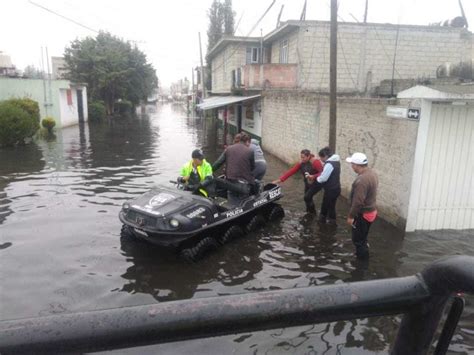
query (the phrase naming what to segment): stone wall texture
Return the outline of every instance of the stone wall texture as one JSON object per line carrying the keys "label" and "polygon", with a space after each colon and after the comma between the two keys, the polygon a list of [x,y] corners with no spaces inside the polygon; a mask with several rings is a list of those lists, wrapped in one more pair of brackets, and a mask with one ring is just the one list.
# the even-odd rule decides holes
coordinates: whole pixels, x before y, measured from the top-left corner
{"label": "stone wall texture", "polygon": [[[404,228],[406,222],[418,125],[417,121],[386,117],[386,106],[396,104],[395,100],[381,99],[351,98],[339,97],[337,105],[337,152],[343,160],[354,152],[363,152],[368,155],[369,165],[378,173],[380,182],[378,198],[378,204],[381,217],[400,228]],[[315,92],[296,90],[270,90],[264,92],[262,108],[262,144],[264,149],[291,165],[298,160],[300,151],[306,148],[317,154],[320,149],[328,144],[329,130],[329,104],[328,97]],[[349,164],[343,161],[341,179],[343,197],[348,197],[352,182],[355,177]]]}

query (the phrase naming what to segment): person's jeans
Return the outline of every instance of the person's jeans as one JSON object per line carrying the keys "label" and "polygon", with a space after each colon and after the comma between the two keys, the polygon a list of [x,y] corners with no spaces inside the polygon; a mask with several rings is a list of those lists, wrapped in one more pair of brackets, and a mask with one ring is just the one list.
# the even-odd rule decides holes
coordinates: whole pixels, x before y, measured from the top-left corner
{"label": "person's jeans", "polygon": [[313,198],[322,188],[322,185],[315,181],[315,182],[311,184],[305,183],[305,187],[304,200],[306,207],[306,212],[314,213],[316,212],[314,203]]}
{"label": "person's jeans", "polygon": [[364,219],[362,215],[358,215],[354,220],[352,227],[352,240],[354,245],[356,249],[356,256],[361,259],[365,259],[369,257],[369,249],[367,244],[368,234],[370,227],[372,223]]}
{"label": "person's jeans", "polygon": [[341,191],[340,186],[339,188],[327,190],[325,189],[322,203],[320,213],[321,215],[330,219],[335,220],[336,218],[336,203]]}

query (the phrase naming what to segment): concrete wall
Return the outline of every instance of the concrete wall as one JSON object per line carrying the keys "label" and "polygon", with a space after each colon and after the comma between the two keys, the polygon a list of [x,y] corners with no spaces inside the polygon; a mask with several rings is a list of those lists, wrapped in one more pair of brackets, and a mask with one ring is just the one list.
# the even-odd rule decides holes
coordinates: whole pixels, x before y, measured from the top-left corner
{"label": "concrete wall", "polygon": [[[71,90],[72,101],[72,105],[68,105],[67,98],[67,89],[60,89],[59,91],[60,113],[61,111],[60,119],[62,128],[73,125],[78,124],[79,118],[78,113],[78,109],[77,88],[72,87]],[[84,121],[88,121],[88,113],[87,102],[86,89],[82,87],[82,96],[84,115]]]}
{"label": "concrete wall", "polygon": [[[410,120],[390,118],[386,116],[386,106],[394,104],[393,100],[353,98],[339,98],[337,110],[337,153],[344,159],[354,152],[359,151],[366,153],[371,167],[378,173],[380,181],[378,200],[379,210],[382,218],[399,227],[404,228],[407,215],[418,123]],[[326,97],[314,92],[290,91],[275,91],[264,92],[262,115],[262,144],[265,149],[289,164],[295,163],[298,159],[300,151],[305,148],[317,153],[320,149],[328,144],[329,130],[329,104]],[[341,178],[343,196],[348,197],[352,182],[355,176],[349,164],[343,162]]]}
{"label": "concrete wall", "polygon": [[[338,88],[339,92],[371,91],[383,80],[392,79],[392,70],[398,26],[389,24],[374,24],[338,23]],[[436,77],[436,69],[441,65],[447,62],[454,64],[461,62],[471,62],[473,58],[473,35],[465,29],[436,26],[422,26],[400,25],[399,29],[395,65],[395,79],[404,79]],[[286,35],[290,40],[290,56],[292,62],[300,64],[299,79],[299,87],[306,89],[328,91],[329,85],[329,38],[330,26],[329,22],[308,21],[298,31]],[[278,63],[280,38],[272,43],[272,62]]]}
{"label": "concrete wall", "polygon": [[294,31],[278,39],[271,43],[271,63],[280,63],[280,43],[284,40],[288,40],[288,47],[289,45],[288,52],[289,50],[288,59],[288,64],[292,64],[299,63],[298,48],[299,43],[298,38],[299,34],[298,31]]}
{"label": "concrete wall", "polygon": [[232,85],[232,71],[244,65],[246,60],[246,47],[252,45],[248,44],[230,44],[215,56],[211,62],[212,74],[212,93],[230,93]]}
{"label": "concrete wall", "polygon": [[[40,79],[0,78],[0,100],[4,100],[12,98],[29,98],[38,102],[39,105],[41,118],[48,116],[53,117],[56,121],[56,127],[60,127],[78,123],[77,108],[77,98],[74,89],[73,96],[73,100],[75,100],[76,115],[75,123],[71,118],[72,113],[68,110],[62,108],[64,102],[67,107],[66,93],[66,89],[70,89],[70,82],[66,80],[51,80],[51,90],[49,89],[48,82]],[[84,87],[83,92],[84,114],[86,120],[87,118],[87,99],[86,90]],[[51,101],[46,106],[45,97],[45,92],[49,102],[50,92],[51,94]]]}

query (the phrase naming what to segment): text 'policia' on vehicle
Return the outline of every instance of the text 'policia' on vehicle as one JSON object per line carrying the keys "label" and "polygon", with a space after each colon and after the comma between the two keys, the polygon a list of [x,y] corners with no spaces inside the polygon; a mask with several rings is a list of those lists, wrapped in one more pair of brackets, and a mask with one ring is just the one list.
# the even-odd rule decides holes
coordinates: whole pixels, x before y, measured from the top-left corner
{"label": "text 'policia' on vehicle", "polygon": [[217,197],[209,198],[194,194],[190,191],[184,191],[178,182],[177,189],[173,189],[161,187],[155,188],[137,198],[124,203],[118,216],[123,224],[121,234],[125,238],[137,238],[176,252],[187,261],[195,261],[199,259],[207,252],[263,225],[268,221],[278,220],[284,217],[284,210],[276,201],[282,197],[281,187],[274,184],[266,184],[261,191],[244,199],[239,206],[229,207],[224,200]]}

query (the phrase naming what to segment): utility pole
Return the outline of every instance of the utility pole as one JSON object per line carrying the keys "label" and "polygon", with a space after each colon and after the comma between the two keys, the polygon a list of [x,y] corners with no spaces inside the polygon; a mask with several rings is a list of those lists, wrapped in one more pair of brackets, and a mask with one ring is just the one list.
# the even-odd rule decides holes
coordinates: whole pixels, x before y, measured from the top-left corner
{"label": "utility pole", "polygon": [[331,0],[331,12],[330,35],[330,104],[329,111],[330,111],[329,118],[329,146],[334,153],[336,149],[337,115],[336,117],[337,109],[336,101],[337,99],[337,0]]}
{"label": "utility pole", "polygon": [[202,47],[201,44],[201,37],[200,32],[198,33],[199,37],[199,43],[200,55],[201,69],[201,73],[202,91],[202,97],[203,99],[206,98],[205,79],[205,75],[203,67]]}
{"label": "utility pole", "polygon": [[194,116],[195,100],[195,92],[194,75],[194,68],[193,66],[191,76],[192,80],[191,93],[191,98],[192,104],[193,114]]}

